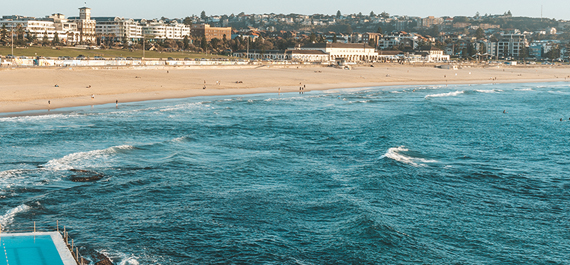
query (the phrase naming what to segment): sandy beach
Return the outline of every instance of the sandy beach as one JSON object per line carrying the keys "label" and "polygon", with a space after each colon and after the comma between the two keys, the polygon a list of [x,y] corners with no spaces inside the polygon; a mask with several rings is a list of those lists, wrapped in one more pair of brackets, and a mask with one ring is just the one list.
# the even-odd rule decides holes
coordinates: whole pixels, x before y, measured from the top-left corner
{"label": "sandy beach", "polygon": [[271,66],[162,68],[158,69],[127,68],[123,69],[67,68],[46,68],[0,69],[0,112],[5,113],[32,110],[42,110],[68,107],[139,101],[200,96],[271,93],[299,92],[299,86],[306,86],[305,91],[344,88],[376,86],[454,84],[466,84],[532,82],[559,82],[570,81],[570,68],[566,67],[467,67],[457,70],[439,69],[432,66],[405,66],[394,64],[378,64],[373,67],[367,66],[357,66],[350,70],[345,70],[329,67],[287,67]]}

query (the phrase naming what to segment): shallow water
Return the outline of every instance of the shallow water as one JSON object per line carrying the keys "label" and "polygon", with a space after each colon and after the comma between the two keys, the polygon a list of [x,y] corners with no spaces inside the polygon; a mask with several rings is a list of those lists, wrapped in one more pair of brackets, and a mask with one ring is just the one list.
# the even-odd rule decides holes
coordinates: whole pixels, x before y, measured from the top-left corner
{"label": "shallow water", "polygon": [[[0,118],[0,222],[5,230],[16,231],[29,228],[32,222],[55,224],[56,220],[63,224],[86,255],[95,251],[105,253],[118,264],[251,263],[296,264],[438,263],[449,264],[566,264],[570,258],[570,144],[570,87],[567,83],[453,86],[421,86],[332,90],[320,92],[211,97],[146,102],[71,109],[56,114]],[[73,177],[103,176],[96,182],[71,182]]]}

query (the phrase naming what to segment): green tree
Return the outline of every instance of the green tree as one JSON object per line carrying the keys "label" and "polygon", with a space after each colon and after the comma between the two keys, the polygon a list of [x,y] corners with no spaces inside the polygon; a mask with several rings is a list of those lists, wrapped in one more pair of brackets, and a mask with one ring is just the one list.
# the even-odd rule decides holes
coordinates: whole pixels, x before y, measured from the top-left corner
{"label": "green tree", "polygon": [[339,19],[337,18],[341,18],[342,15],[340,10],[338,10],[336,14],[336,18]]}
{"label": "green tree", "polygon": [[185,35],[183,41],[183,48],[184,50],[188,50],[189,48],[190,39],[189,39],[188,35]]}
{"label": "green tree", "polygon": [[557,45],[556,45],[549,51],[545,54],[548,59],[552,60],[560,58],[560,47]]}
{"label": "green tree", "polygon": [[482,28],[479,27],[476,31],[475,36],[478,39],[483,39],[485,36],[485,34]]}
{"label": "green tree", "polygon": [[348,34],[352,34],[353,32],[353,30],[351,26],[349,25],[347,25],[346,30],[346,31]]}
{"label": "green tree", "polygon": [[337,42],[337,38],[336,33],[333,35],[333,39],[332,42],[335,43]]}
{"label": "green tree", "polygon": [[376,32],[379,33],[383,33],[382,28],[383,27],[378,26],[380,27],[378,27]]}
{"label": "green tree", "polygon": [[371,17],[375,17],[376,16],[374,12],[372,11],[371,11],[369,16]]}
{"label": "green tree", "polygon": [[434,37],[436,37],[440,35],[439,27],[437,25],[433,25],[432,29],[431,30],[431,35]]}
{"label": "green tree", "polygon": [[183,24],[190,27],[192,24],[192,19],[189,17],[185,17],[183,21]]}
{"label": "green tree", "polygon": [[55,32],[54,37],[52,41],[52,45],[56,46],[59,45],[59,37],[57,32]]}
{"label": "green tree", "polygon": [[385,12],[383,12],[379,15],[384,18],[389,18],[390,17],[389,13]]}
{"label": "green tree", "polygon": [[315,43],[316,41],[316,34],[315,33],[311,33],[310,37],[310,41],[311,43]]}
{"label": "green tree", "polygon": [[49,43],[47,30],[46,30],[43,35],[42,41],[42,45],[45,46],[47,46]]}
{"label": "green tree", "polygon": [[200,44],[202,49],[205,50],[207,49],[207,44],[208,46],[207,40],[205,36],[203,36],[201,40],[201,43]]}
{"label": "green tree", "polygon": [[3,24],[1,29],[0,30],[0,44],[1,42],[4,46],[8,41],[7,40],[8,32],[6,28],[6,26],[7,25]]}
{"label": "green tree", "polygon": [[211,45],[213,49],[218,49],[218,46],[220,42],[220,39],[216,38],[213,38],[210,42]]}
{"label": "green tree", "polygon": [[200,17],[201,19],[205,20],[207,18],[206,13],[205,11],[202,11]]}

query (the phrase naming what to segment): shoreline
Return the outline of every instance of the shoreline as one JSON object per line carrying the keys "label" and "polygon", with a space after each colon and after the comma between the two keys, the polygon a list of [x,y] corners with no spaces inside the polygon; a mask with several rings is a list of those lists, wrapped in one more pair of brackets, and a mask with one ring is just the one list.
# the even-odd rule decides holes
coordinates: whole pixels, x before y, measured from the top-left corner
{"label": "shoreline", "polygon": [[430,67],[406,66],[391,64],[379,64],[374,67],[358,66],[351,70],[345,70],[329,67],[276,68],[264,67],[185,69],[84,69],[63,68],[53,69],[19,69],[0,72],[3,83],[0,87],[0,113],[12,116],[23,112],[48,110],[56,112],[60,109],[65,108],[121,103],[128,103],[155,100],[178,99],[202,96],[221,96],[278,93],[299,92],[299,86],[307,86],[303,92],[348,88],[407,86],[424,85],[502,84],[507,83],[531,83],[570,82],[567,68],[518,68],[514,67],[466,68],[455,70],[447,70]]}

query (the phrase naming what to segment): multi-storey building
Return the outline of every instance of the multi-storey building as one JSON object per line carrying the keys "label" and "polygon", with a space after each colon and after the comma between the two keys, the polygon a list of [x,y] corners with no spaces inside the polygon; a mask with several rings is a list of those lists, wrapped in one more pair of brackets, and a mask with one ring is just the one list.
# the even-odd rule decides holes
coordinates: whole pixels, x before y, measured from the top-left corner
{"label": "multi-storey building", "polygon": [[507,58],[511,57],[515,58],[519,58],[522,54],[523,49],[528,46],[528,43],[525,34],[503,34],[497,43],[496,57],[501,58]]}
{"label": "multi-storey building", "polygon": [[80,17],[71,18],[69,19],[77,24],[77,29],[79,32],[79,42],[84,44],[95,43],[96,39],[96,30],[95,32],[96,25],[96,21],[91,19],[91,9],[87,7],[79,8],[80,12]]}
{"label": "multi-storey building", "polygon": [[443,23],[443,18],[436,18],[433,16],[428,16],[428,17],[420,19],[418,25],[420,27],[429,28],[433,26],[434,25],[439,25]]}
{"label": "multi-storey building", "polygon": [[186,25],[173,21],[170,23],[166,23],[161,20],[154,20],[148,21],[143,19],[141,20],[142,30],[142,34],[144,38],[153,39],[172,39],[177,40],[184,39],[185,36],[190,36],[191,32],[190,28]]}
{"label": "multi-storey building", "polygon": [[378,43],[383,34],[379,33],[373,33],[367,32],[369,33],[364,33],[362,36],[362,42],[370,44],[375,47],[378,46]]}
{"label": "multi-storey building", "polygon": [[132,19],[126,19],[118,17],[97,17],[93,18],[96,22],[96,32],[97,36],[101,36],[103,38],[114,38],[115,40],[128,42],[140,39],[142,38],[142,27],[139,23]]}
{"label": "multi-storey building", "polygon": [[39,41],[46,39],[51,42],[57,35],[60,43],[69,44],[75,44],[79,39],[79,32],[75,23],[69,21],[61,14],[54,14],[43,19],[37,19],[29,17],[11,16],[7,17],[5,16],[0,22],[0,27],[5,26],[8,31],[16,32],[20,31],[24,33],[25,37],[29,39],[29,35],[33,35]]}
{"label": "multi-storey building", "polygon": [[230,39],[232,34],[232,30],[231,27],[210,27],[210,25],[206,24],[195,24],[193,25],[192,26],[192,35],[199,38],[205,37],[208,42],[215,38],[221,40],[225,38],[229,40]]}

